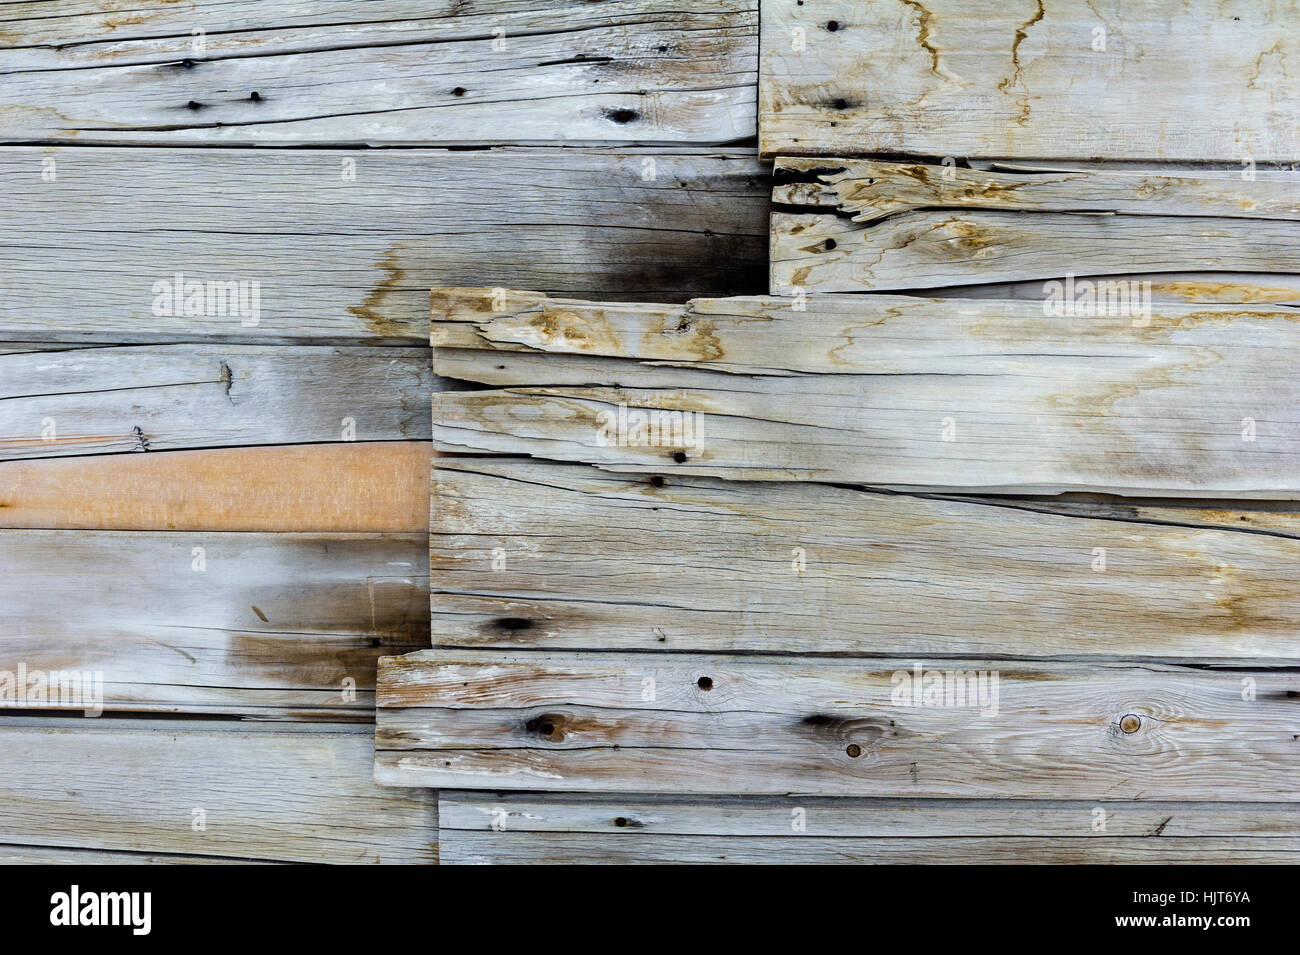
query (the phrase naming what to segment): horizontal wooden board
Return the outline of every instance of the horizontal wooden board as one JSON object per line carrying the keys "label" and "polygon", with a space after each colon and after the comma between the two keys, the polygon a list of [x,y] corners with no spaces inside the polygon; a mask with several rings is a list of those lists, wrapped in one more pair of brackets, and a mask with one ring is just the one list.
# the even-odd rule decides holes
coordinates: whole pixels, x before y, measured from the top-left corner
{"label": "horizontal wooden board", "polygon": [[107,3],[73,0],[57,3],[7,3],[0,38],[0,72],[6,75],[0,106],[7,141],[76,141],[80,143],[417,145],[495,142],[727,142],[755,135],[757,4],[698,0],[620,0],[593,8],[576,0],[458,0],[299,4],[261,0],[199,0],[179,5],[161,0]]}
{"label": "horizontal wooden board", "polygon": [[678,864],[777,865],[914,864],[945,865],[1018,865],[1145,864],[1294,865],[1300,857],[1300,839],[1261,839],[1250,837],[1219,839],[1178,839],[943,838],[862,839],[831,837],[793,840],[765,837],[715,837],[663,836],[641,840],[577,833],[508,833],[454,832],[441,835],[440,864],[552,865],[567,864],[669,865]]}
{"label": "horizontal wooden board", "polygon": [[805,300],[759,297],[693,301],[685,305],[598,304],[554,299],[530,291],[497,295],[485,289],[436,289],[433,298],[434,367],[439,375],[491,385],[491,389],[434,394],[434,441],[441,451],[509,453],[592,463],[613,470],[765,480],[814,480],[891,487],[1041,494],[1070,489],[1169,496],[1294,499],[1300,491],[1300,437],[1296,428],[1300,389],[1287,357],[1300,342],[1295,310],[1269,307],[1159,305],[1147,316],[1048,317],[1040,303],[936,300],[900,296],[816,295]]}
{"label": "horizontal wooden board", "polygon": [[647,840],[660,836],[753,836],[792,840],[821,837],[870,838],[941,837],[1061,837],[1100,840],[1107,838],[1189,838],[1249,836],[1292,840],[1300,833],[1300,806],[1294,803],[1207,803],[1142,801],[944,800],[827,798],[713,797],[624,794],[565,794],[447,791],[439,795],[439,826],[444,838],[455,832],[532,833],[578,833]]}
{"label": "horizontal wooden board", "polygon": [[444,792],[439,795],[439,845],[442,864],[747,862],[771,864],[801,862],[835,863],[1124,862],[1261,862],[1293,863],[1300,858],[1300,819],[1296,805],[1259,803],[1059,802],[985,800],[805,799],[784,798]]}
{"label": "horizontal wooden board", "polygon": [[12,680],[0,703],[27,710],[54,706],[29,689],[16,699],[20,668],[29,674],[59,671],[101,674],[105,710],[239,714],[268,719],[371,719],[376,657],[428,645],[426,536],[422,535],[224,533],[3,530],[0,537],[0,667]]}
{"label": "horizontal wooden board", "polygon": [[98,865],[214,865],[255,865],[275,864],[260,860],[253,860],[207,856],[105,851],[93,849],[62,849],[16,845],[12,846],[0,846],[0,865],[70,865],[75,866]]}
{"label": "horizontal wooden board", "polygon": [[816,484],[736,482],[685,475],[610,474],[585,466],[496,458],[446,458],[433,471],[431,557],[434,645],[556,649],[794,652],[855,654],[1296,661],[1300,595],[1292,570],[1300,559],[1300,527],[1262,533],[1232,512],[1181,514],[1172,508],[1115,510],[1110,520],[1046,503],[1037,511],[998,502],[936,500]]}
{"label": "horizontal wooden board", "polygon": [[[1120,273],[1220,270],[1230,273],[1212,294],[1193,283],[1196,299],[1225,299],[1225,286],[1246,285],[1232,301],[1276,301],[1279,281],[1289,302],[1300,265],[1300,178],[1244,180],[1228,172],[1162,174],[1093,168],[1006,171],[851,159],[782,158],[777,160],[770,275],[772,291],[864,291],[1021,282],[1070,276],[1103,276],[1141,282]],[[1132,288],[1141,300],[1154,296],[1154,283]],[[1049,286],[1040,283],[1035,298],[1046,300]]]}
{"label": "horizontal wooden board", "polygon": [[0,355],[0,460],[129,452],[152,452],[217,446],[420,439],[429,435],[425,401],[433,386],[425,348],[303,346],[291,349],[260,345],[201,345],[189,344],[70,349]]}
{"label": "horizontal wooden board", "polygon": [[761,152],[825,155],[851,152],[1022,158],[1102,158],[1150,160],[1293,161],[1300,152],[1296,105],[1300,98],[1300,80],[1286,62],[1296,51],[1295,33],[1288,26],[1299,12],[1293,0],[1267,5],[1248,0],[1156,0],[1138,5],[1057,0],[1020,0],[1002,5],[966,0],[865,4],[839,0],[804,5],[800,0],[773,0],[762,5],[759,124]]}
{"label": "horizontal wooden board", "polygon": [[419,532],[428,528],[431,444],[421,441],[404,441],[227,448],[140,455],[111,455],[4,462],[0,467],[0,528],[301,532]]}
{"label": "horizontal wooden board", "polygon": [[436,861],[436,805],[431,793],[377,788],[367,775],[373,749],[368,726],[294,726],[223,721],[187,722],[141,720],[13,717],[0,721],[0,761],[6,768],[0,783],[0,842],[22,844],[24,856],[39,847],[50,851],[87,850],[189,856],[327,863],[428,863]]}
{"label": "horizontal wooden board", "polygon": [[[1300,673],[1263,670],[1214,671],[1149,665],[847,659],[790,656],[752,657],[643,653],[630,658],[583,653],[428,650],[380,660],[375,778],[388,785],[507,790],[849,795],[872,796],[1291,801],[1297,800]],[[935,697],[921,695],[939,677],[951,680]],[[983,672],[980,702],[975,701],[976,684],[962,675]]]}
{"label": "horizontal wooden board", "polygon": [[[403,151],[230,150],[0,147],[0,177],[9,216],[24,227],[0,238],[0,339],[113,343],[209,340],[285,342],[428,341],[428,289],[439,284],[545,288],[557,294],[603,297],[636,294],[681,301],[693,294],[727,294],[765,290],[770,180],[751,152],[617,152],[571,150]],[[259,282],[259,324],[247,327],[239,315],[155,313],[154,282],[172,282],[179,271],[185,281]]]}
{"label": "horizontal wooden board", "polygon": [[1172,217],[1222,217],[1273,220],[1300,220],[1300,179],[1249,179],[1224,171],[1200,174],[1139,172],[1082,165],[1077,168],[974,169],[939,164],[856,159],[781,157],[777,158],[773,202],[778,205],[811,206],[851,217],[853,222],[869,224],[900,213],[936,208]]}

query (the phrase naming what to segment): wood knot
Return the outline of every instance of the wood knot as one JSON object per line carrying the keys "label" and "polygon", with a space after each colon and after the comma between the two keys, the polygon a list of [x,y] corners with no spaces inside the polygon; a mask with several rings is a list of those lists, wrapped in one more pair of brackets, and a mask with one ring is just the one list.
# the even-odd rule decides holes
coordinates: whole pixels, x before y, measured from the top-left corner
{"label": "wood knot", "polygon": [[1138,731],[1141,726],[1141,718],[1135,714],[1130,713],[1122,716],[1119,722],[1119,726],[1122,732],[1126,734],[1132,734]]}

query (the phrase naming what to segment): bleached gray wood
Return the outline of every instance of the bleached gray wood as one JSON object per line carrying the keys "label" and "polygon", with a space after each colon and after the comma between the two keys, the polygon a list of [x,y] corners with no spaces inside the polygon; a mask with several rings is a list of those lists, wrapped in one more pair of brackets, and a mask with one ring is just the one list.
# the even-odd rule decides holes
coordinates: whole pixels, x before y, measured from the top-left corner
{"label": "bleached gray wood", "polygon": [[0,842],[65,851],[70,849],[283,861],[342,863],[428,863],[437,861],[436,801],[429,793],[379,788],[368,779],[372,748],[370,726],[313,726],[223,721],[191,722],[99,719],[6,717],[0,724]]}
{"label": "bleached gray wood", "polygon": [[1135,160],[1293,161],[1300,150],[1296,105],[1300,98],[1300,80],[1287,61],[1296,51],[1295,20],[1300,10],[1293,1],[1217,3],[1212,0],[1158,0],[1142,3],[1024,0],[994,4],[973,0],[861,3],[844,0],[801,4],[796,0],[772,0],[761,5],[760,150],[765,154],[899,153],[1041,159],[1098,157]]}
{"label": "bleached gray wood", "polygon": [[[947,167],[937,164],[794,158],[777,161],[771,252],[771,290],[778,292],[874,291],[1144,272],[1192,272],[1267,273],[1244,283],[1272,288],[1272,274],[1300,273],[1300,180],[1246,179],[1226,173],[1142,173],[1104,169],[1005,172]],[[1246,292],[1235,301],[1269,301],[1270,292]],[[1047,298],[1047,287],[1039,285],[1038,300]],[[1217,294],[1235,281],[1226,276]]]}
{"label": "bleached gray wood", "polygon": [[211,865],[255,865],[276,864],[261,860],[151,853],[115,852],[90,849],[60,849],[17,845],[13,846],[0,846],[0,864],[11,865],[174,865],[178,864]]}
{"label": "bleached gray wood", "polygon": [[79,143],[428,145],[448,143],[727,142],[754,136],[758,4],[727,0],[622,0],[597,6],[572,0],[436,0],[298,4],[265,0],[200,0],[182,5],[146,0],[126,7],[87,2],[7,3],[0,43],[0,112],[7,141],[75,141]]}
{"label": "bleached gray wood", "polygon": [[156,452],[187,448],[319,442],[420,439],[429,435],[425,399],[433,385],[425,349],[414,348],[302,346],[290,349],[259,345],[199,345],[189,344],[93,348],[0,356],[0,460],[125,452]]}
{"label": "bleached gray wood", "polygon": [[1294,865],[1300,858],[1300,840],[1239,837],[1224,839],[1123,839],[1104,837],[1095,839],[940,837],[882,839],[829,837],[792,840],[767,837],[709,837],[671,836],[618,838],[582,833],[540,833],[446,832],[440,844],[440,860],[443,865],[492,864],[529,865],[588,864],[648,865],[697,864],[760,865],[928,864],[943,865],[1219,864]]}
{"label": "bleached gray wood", "polygon": [[447,791],[439,794],[439,825],[444,841],[463,831],[506,833],[576,833],[648,839],[666,835],[782,838],[792,840],[821,837],[872,838],[927,837],[1064,837],[1103,840],[1108,837],[1175,838],[1248,836],[1293,839],[1300,830],[1300,806],[1290,803],[1225,803],[1102,801],[852,799],[642,795],[513,793]]}
{"label": "bleached gray wood", "polygon": [[[1293,697],[1300,691],[1300,675],[1287,671],[1235,670],[1222,672],[1155,665],[853,659],[784,656],[756,657],[645,653],[621,657],[576,653],[429,650],[380,660],[376,778],[383,784],[502,790],[1021,798],[1296,801],[1300,782]],[[901,680],[916,669],[986,674],[984,704],[952,697],[956,705],[914,705]],[[427,709],[426,723],[412,727],[410,708]],[[400,733],[402,749],[389,747],[389,730]],[[994,671],[998,673],[996,706],[990,705]]]}
{"label": "bleached gray wood", "polygon": [[[679,302],[694,294],[752,293],[766,288],[769,178],[750,152],[616,152],[548,149],[375,151],[23,148],[0,148],[6,218],[23,226],[0,235],[0,339],[121,343],[202,340],[255,342],[427,342],[429,287],[441,285],[528,287],[581,296],[641,295]],[[172,280],[178,270],[190,280],[260,281],[261,313],[257,327],[244,327],[238,317],[155,316],[152,283]],[[48,162],[54,162],[54,182],[41,179]]]}
{"label": "bleached gray wood", "polygon": [[[1300,343],[1294,309],[1160,304],[1148,316],[1046,317],[1042,306],[1026,302],[933,300],[898,296],[826,295],[695,300],[685,305],[597,304],[511,291],[495,312],[491,289],[434,290],[434,367],[439,375],[490,384],[492,389],[434,394],[434,441],[441,451],[509,453],[592,463],[611,470],[721,476],[736,480],[813,480],[914,489],[1028,493],[1087,490],[1140,495],[1294,499],[1300,490],[1300,388],[1288,357]],[[618,426],[621,405],[660,412],[694,412],[700,441],[679,432],[650,443],[642,433]]]}
{"label": "bleached gray wood", "polygon": [[[182,713],[228,713],[265,719],[369,721],[372,717],[375,664],[378,655],[428,646],[426,547],[422,534],[298,534],[1,530],[0,545],[0,669],[14,681],[21,665],[28,672],[75,671],[101,674],[105,709]],[[0,705],[38,710],[50,706],[28,694],[16,701],[9,690]]]}
{"label": "bleached gray wood", "polygon": [[1151,659],[1295,661],[1300,599],[1293,568],[1300,559],[1300,526],[1255,533],[1271,514],[1152,507],[1041,504],[935,500],[815,484],[737,482],[686,475],[612,474],[584,466],[499,458],[444,458],[434,467],[431,503],[432,640],[435,645],[526,649],[728,651]]}

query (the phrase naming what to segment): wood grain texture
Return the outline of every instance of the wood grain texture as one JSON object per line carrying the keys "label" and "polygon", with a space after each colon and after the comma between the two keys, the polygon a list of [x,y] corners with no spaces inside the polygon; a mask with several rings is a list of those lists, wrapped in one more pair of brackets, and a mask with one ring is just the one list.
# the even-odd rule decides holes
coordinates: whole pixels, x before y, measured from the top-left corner
{"label": "wood grain texture", "polygon": [[778,863],[982,863],[1240,862],[1244,856],[1257,863],[1294,863],[1300,856],[1296,805],[1257,803],[1060,802],[983,800],[801,799],[502,793],[445,791],[439,794],[439,845],[442,864],[723,862]]}
{"label": "wood grain texture", "polygon": [[[1263,670],[1212,671],[1154,665],[844,659],[791,656],[752,657],[645,653],[623,658],[577,653],[428,650],[381,660],[377,696],[376,779],[385,784],[508,790],[847,795],[872,796],[1293,801],[1297,800],[1300,673]],[[934,704],[915,705],[905,682],[917,666],[925,674],[986,672],[984,703],[940,691]]]}
{"label": "wood grain texture", "polygon": [[[424,535],[67,531],[2,530],[0,536],[0,670],[6,673],[63,671],[102,672],[104,709],[183,713],[228,713],[268,719],[372,719],[375,661],[379,655],[428,645],[426,552]],[[11,687],[4,705],[29,709],[51,706],[31,693],[16,701]]]}
{"label": "wood grain texture", "polygon": [[853,222],[872,223],[892,215],[928,208],[991,209],[1030,212],[1053,212],[1174,217],[1231,217],[1288,220],[1300,220],[1300,179],[1247,179],[1225,172],[1195,176],[1080,167],[1054,170],[1040,167],[1016,171],[974,169],[917,162],[891,162],[862,159],[778,157],[773,199],[776,204],[820,207],[850,215]]}
{"label": "wood grain texture", "polygon": [[428,528],[431,445],[427,442],[408,441],[228,448],[141,455],[109,455],[0,463],[0,526],[10,528],[294,532],[420,532]]}
{"label": "wood grain texture", "polygon": [[[429,289],[440,284],[531,287],[580,296],[645,295],[679,302],[693,294],[727,294],[765,290],[770,180],[751,152],[617,152],[570,150],[400,151],[0,148],[0,175],[8,215],[24,229],[0,237],[0,339],[114,343],[210,340],[245,342],[427,342]],[[246,328],[239,317],[155,315],[153,283],[173,280],[178,271],[189,281],[260,281],[260,324]],[[55,181],[43,181],[44,162],[54,162]]]}
{"label": "wood grain texture", "polygon": [[75,866],[98,865],[255,865],[276,864],[260,860],[254,860],[208,856],[106,851],[94,849],[62,849],[15,845],[0,847],[0,864],[11,865],[66,865]]}
{"label": "wood grain texture", "polygon": [[[1295,417],[1300,391],[1287,359],[1300,334],[1291,308],[1159,305],[1149,317],[1046,317],[1040,303],[849,295],[811,295],[800,312],[795,299],[759,297],[691,301],[686,306],[595,303],[553,299],[531,292],[508,293],[495,312],[491,290],[434,290],[434,367],[439,375],[488,384],[492,389],[434,394],[434,442],[443,451],[509,453],[592,463],[611,470],[721,476],[736,480],[814,480],[909,489],[1028,493],[1086,490],[1179,497],[1296,498],[1300,446]],[[632,411],[664,423],[663,434],[634,428]],[[692,411],[690,420],[664,416]]]}
{"label": "wood grain texture", "polygon": [[258,0],[198,0],[180,5],[158,0],[8,4],[0,34],[1,112],[6,140],[165,144],[348,144],[403,145],[564,142],[727,142],[754,136],[758,4],[696,0],[625,0],[593,6],[573,0],[471,0],[293,3]]}
{"label": "wood grain texture", "polygon": [[255,345],[189,345],[109,347],[0,355],[0,460],[229,446],[427,438],[429,434],[425,400],[433,385],[424,348],[302,346],[292,349]]}
{"label": "wood grain texture", "polygon": [[[1094,169],[1008,172],[965,169],[920,163],[894,163],[832,159],[779,159],[777,164],[771,249],[771,288],[775,291],[869,291],[1129,273],[1221,270],[1231,273],[1266,273],[1237,283],[1261,287],[1261,293],[1243,292],[1238,301],[1269,301],[1279,274],[1300,274],[1300,178],[1242,180],[1241,175],[1165,175]],[[1040,285],[1038,299],[1047,298],[1047,289]]]}
{"label": "wood grain texture", "polygon": [[[736,482],[685,475],[655,481],[651,475],[611,474],[583,466],[494,458],[441,459],[433,473],[431,559],[434,645],[551,649],[1003,656],[1295,661],[1300,594],[1292,569],[1300,558],[1300,528],[1262,533],[1232,512],[1187,514],[1149,509],[1101,521],[1047,502],[1037,511],[999,502],[946,501],[812,484]],[[1199,528],[1171,523],[1201,519]]]}
{"label": "wood grain texture", "polygon": [[1296,109],[1300,81],[1286,63],[1296,50],[1292,23],[1299,12],[1293,0],[1271,5],[1248,0],[1161,0],[1141,4],[1071,0],[1026,0],[992,5],[975,0],[928,0],[863,4],[842,0],[803,5],[794,0],[775,0],[762,6],[759,125],[762,154],[898,153],[1019,158],[1088,158],[1241,162],[1245,159],[1292,161],[1300,151]]}
{"label": "wood grain texture", "polygon": [[1149,837],[1180,838],[1251,836],[1280,839],[1279,848],[1295,837],[1300,826],[1300,806],[1290,803],[1114,801],[854,799],[647,795],[633,794],[563,794],[447,791],[439,795],[439,828],[445,834],[460,832],[603,834],[610,837],[652,839],[658,836],[756,836],[798,841],[810,837],[884,838],[929,837],[1056,837],[1089,839]]}
{"label": "wood grain texture", "polygon": [[[1248,304],[1300,306],[1300,274],[1293,274],[1196,271],[1192,272],[1125,272],[1107,276],[1108,280],[1140,284],[1129,287],[1148,288],[1152,303]],[[939,297],[1013,299],[1027,300],[1041,303],[1044,299],[1044,282],[1040,281],[1000,282],[939,287],[926,290],[926,294]]]}
{"label": "wood grain texture", "polygon": [[638,841],[591,834],[458,832],[445,834],[440,845],[440,864],[557,865],[563,864],[644,865],[700,864],[735,865],[859,865],[868,864],[929,865],[1082,865],[1086,864],[1163,865],[1294,865],[1300,857],[1300,840],[1258,839],[1250,836],[1221,839],[1166,839],[940,838],[857,839],[834,837],[791,840],[757,837],[698,837],[664,836]]}
{"label": "wood grain texture", "polygon": [[290,726],[229,722],[181,723],[149,720],[9,718],[0,723],[0,760],[6,768],[1,781],[0,841],[53,850],[87,850],[284,861],[340,863],[428,863],[436,861],[436,804],[430,793],[378,788],[367,778],[372,749],[369,726]]}

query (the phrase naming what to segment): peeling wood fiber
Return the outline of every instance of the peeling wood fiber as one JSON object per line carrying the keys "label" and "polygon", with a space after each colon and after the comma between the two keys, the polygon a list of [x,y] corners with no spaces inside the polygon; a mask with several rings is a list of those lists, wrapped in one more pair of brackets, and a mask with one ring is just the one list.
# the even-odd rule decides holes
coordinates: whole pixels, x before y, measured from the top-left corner
{"label": "peeling wood fiber", "polygon": [[[773,201],[770,288],[780,293],[896,290],[1102,275],[1143,299],[1154,295],[1129,273],[1204,273],[1228,272],[1180,282],[1178,274],[1162,279],[1162,300],[1292,303],[1300,276],[1300,175],[1243,181],[1239,174],[1158,174],[1087,168],[1006,172],[921,163],[795,158],[777,160]],[[1047,298],[1047,288],[1039,283],[1036,297]]]}

